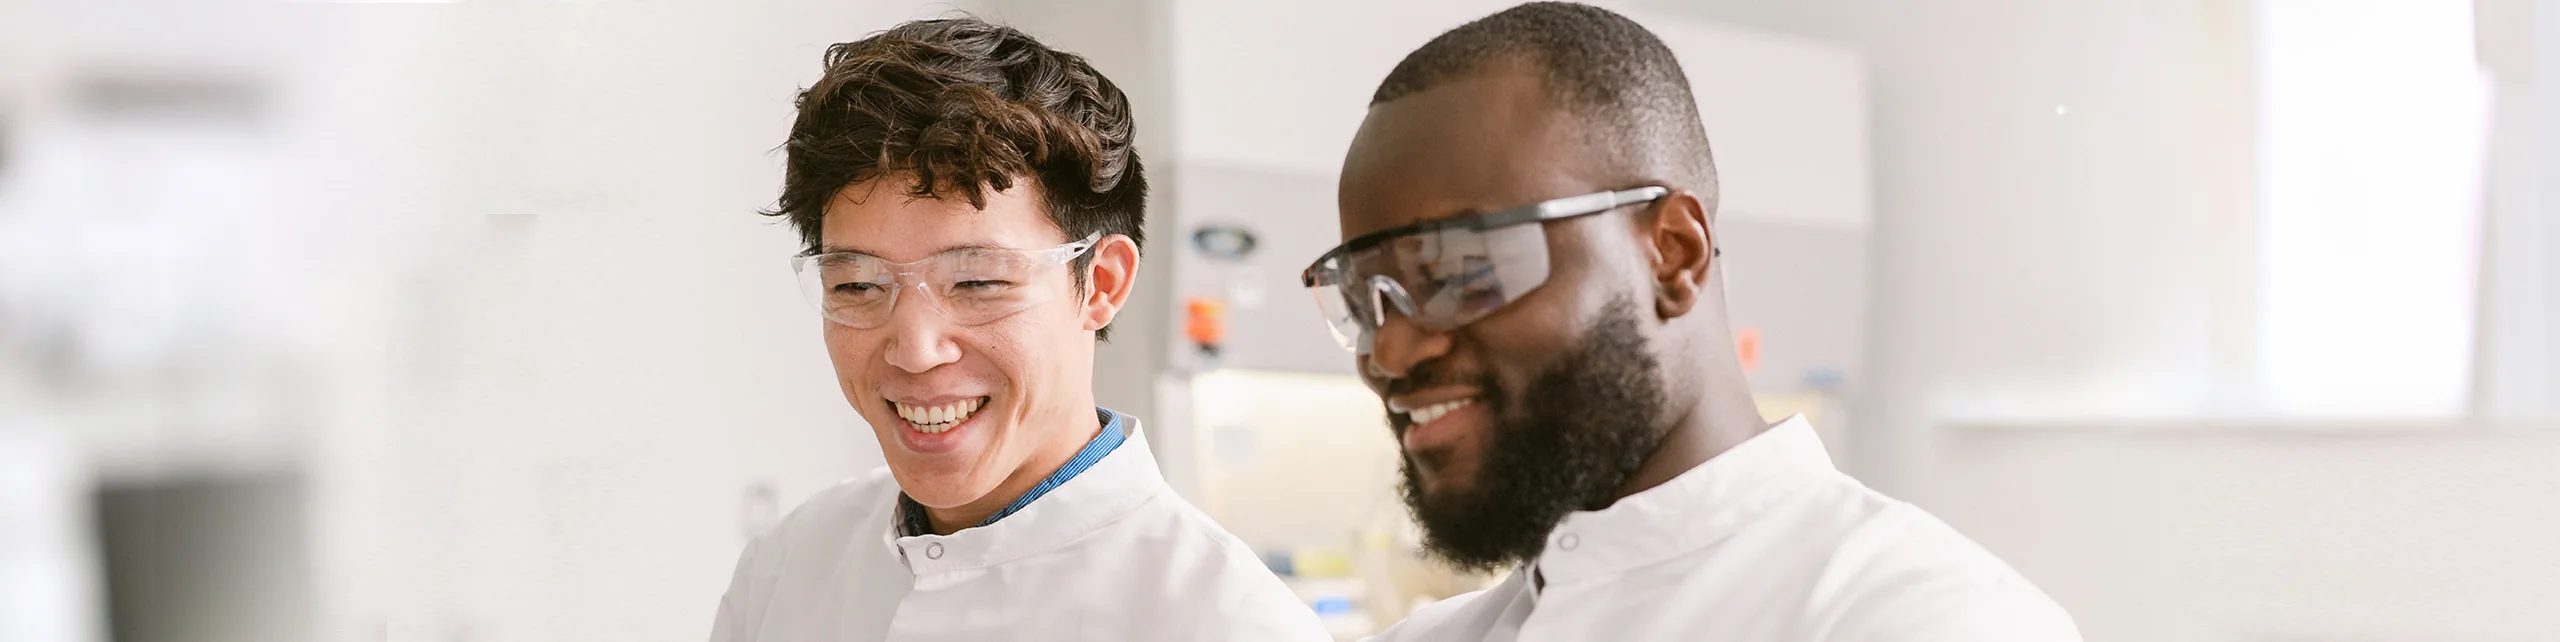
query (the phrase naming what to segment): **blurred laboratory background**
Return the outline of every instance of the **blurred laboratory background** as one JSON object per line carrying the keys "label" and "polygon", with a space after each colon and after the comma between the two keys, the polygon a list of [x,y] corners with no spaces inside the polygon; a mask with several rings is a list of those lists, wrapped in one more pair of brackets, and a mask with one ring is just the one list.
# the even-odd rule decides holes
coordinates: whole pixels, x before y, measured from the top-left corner
{"label": "blurred laboratory background", "polygon": [[[813,313],[793,291],[793,233],[755,212],[776,197],[793,93],[816,77],[821,49],[909,19],[969,11],[1087,56],[1133,97],[1156,190],[1143,285],[1098,366],[1101,403],[1142,416],[1168,480],[1261,553],[1345,640],[1483,581],[1421,559],[1393,488],[1397,455],[1382,416],[1293,277],[1335,237],[1333,181],[1371,90],[1405,51],[1509,1],[907,0],[304,2],[225,0],[0,0],[0,642],[703,640],[741,545],[816,490],[882,463],[873,438],[837,393]],[[2546,641],[2560,639],[2560,195],[2560,11],[2551,0],[1629,0],[1608,3],[1652,27],[1682,57],[1723,172],[1722,240],[1740,343],[1765,415],[1809,415],[1845,471],[1942,517],[2016,566],[2068,608],[2094,642]]]}

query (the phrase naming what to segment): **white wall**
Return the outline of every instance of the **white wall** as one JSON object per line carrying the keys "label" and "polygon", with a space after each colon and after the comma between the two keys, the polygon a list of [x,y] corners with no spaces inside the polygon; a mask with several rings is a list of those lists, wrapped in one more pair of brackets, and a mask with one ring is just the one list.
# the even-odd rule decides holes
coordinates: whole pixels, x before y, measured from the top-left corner
{"label": "white wall", "polygon": [[2560,601],[2552,501],[2560,444],[2550,433],[2403,427],[2225,425],[2175,418],[2214,412],[2245,364],[2247,290],[2250,206],[2247,104],[2243,2],[1940,0],[1925,2],[1662,0],[1661,10],[1855,43],[1873,65],[1877,174],[1871,366],[1856,473],[1935,512],[2005,556],[2077,614],[2090,640],[2546,640],[2560,627],[2547,605]]}
{"label": "white wall", "polygon": [[[1518,3],[1506,0],[1444,0],[1432,2],[1174,3],[1174,113],[1180,162],[1333,179],[1377,85],[1403,56],[1448,29]],[[1727,133],[1714,142],[1719,165],[1729,165],[1724,214],[1839,228],[1863,228],[1870,208],[1866,129],[1838,124],[1864,121],[1863,66],[1857,57],[1828,43],[1654,13],[1626,2],[1600,2],[1658,26],[1657,33],[1682,56],[1710,131]],[[1327,210],[1305,214],[1318,223],[1329,223]],[[1705,86],[1740,87],[1746,91],[1707,92]],[[1185,211],[1190,218],[1217,214]]]}
{"label": "white wall", "polygon": [[90,488],[67,435],[14,421],[0,425],[0,638],[17,642],[86,642],[101,638],[107,613],[95,597],[102,591],[95,563],[97,544],[91,524]]}
{"label": "white wall", "polygon": [[2560,435],[2544,431],[2492,432],[2410,426],[2370,429],[2204,425],[2161,426],[2083,425],[1942,429],[1925,458],[1928,479],[1905,494],[2010,561],[2070,609],[2092,641],[2468,640],[2521,642],[2551,639],[2560,622],[2560,554],[2550,545],[2560,534]]}
{"label": "white wall", "polygon": [[754,213],[774,199],[793,93],[816,76],[821,49],[923,13],[904,2],[740,4],[631,3],[309,6],[307,15],[332,34],[312,118],[342,139],[323,145],[327,192],[351,225],[343,240],[358,247],[429,245],[411,268],[365,283],[376,314],[359,320],[384,344],[381,378],[345,385],[318,452],[324,591],[334,602],[325,633],[333,639],[452,640],[696,640],[704,636],[749,522],[751,486],[770,484],[782,509],[880,460],[869,432],[839,396],[819,340],[819,322],[793,290],[785,258],[798,247],[789,228]]}

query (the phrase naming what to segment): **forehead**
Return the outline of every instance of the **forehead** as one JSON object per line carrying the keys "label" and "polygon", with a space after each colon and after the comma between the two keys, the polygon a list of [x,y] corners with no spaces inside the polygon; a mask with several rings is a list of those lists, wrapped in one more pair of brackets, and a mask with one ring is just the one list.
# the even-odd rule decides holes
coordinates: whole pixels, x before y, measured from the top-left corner
{"label": "forehead", "polygon": [[898,262],[919,259],[955,249],[975,247],[1040,248],[1064,243],[1062,230],[1049,217],[1035,181],[1019,180],[1008,191],[984,193],[984,208],[974,207],[964,198],[947,194],[944,198],[915,198],[905,188],[913,179],[893,175],[845,186],[829,201],[821,227],[820,252],[859,252]]}
{"label": "forehead", "polygon": [[1594,163],[1577,119],[1549,96],[1538,73],[1524,65],[1500,65],[1371,108],[1346,157],[1338,195],[1343,239],[1411,223],[1504,209],[1607,189],[1600,166]]}

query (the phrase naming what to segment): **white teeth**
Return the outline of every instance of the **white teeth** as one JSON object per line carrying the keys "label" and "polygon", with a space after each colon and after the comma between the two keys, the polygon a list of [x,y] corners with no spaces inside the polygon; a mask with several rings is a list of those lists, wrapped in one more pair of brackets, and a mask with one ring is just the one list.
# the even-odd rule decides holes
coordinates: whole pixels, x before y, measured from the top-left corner
{"label": "white teeth", "polygon": [[975,398],[966,400],[928,407],[893,402],[894,410],[917,431],[929,434],[944,432],[964,422],[983,406],[986,398]]}
{"label": "white teeth", "polygon": [[1473,398],[1468,398],[1434,404],[1407,412],[1411,424],[1416,425],[1428,424],[1472,403]]}

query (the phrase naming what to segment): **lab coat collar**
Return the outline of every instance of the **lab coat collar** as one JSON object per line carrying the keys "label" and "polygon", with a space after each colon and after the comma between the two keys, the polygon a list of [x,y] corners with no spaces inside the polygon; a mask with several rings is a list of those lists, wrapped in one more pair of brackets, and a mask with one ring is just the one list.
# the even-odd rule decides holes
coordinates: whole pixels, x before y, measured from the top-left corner
{"label": "lab coat collar", "polygon": [[895,517],[882,524],[884,542],[917,577],[941,572],[992,567],[1062,547],[1114,521],[1168,490],[1135,416],[1121,415],[1126,421],[1128,440],[1088,469],[996,523],[961,530],[949,535],[901,536]]}
{"label": "lab coat collar", "polygon": [[1549,587],[1587,579],[1608,577],[1716,544],[1779,502],[1822,477],[1838,475],[1816,433],[1800,414],[1655,487],[1630,495],[1601,510],[1570,513],[1550,532],[1546,546],[1534,565]]}

